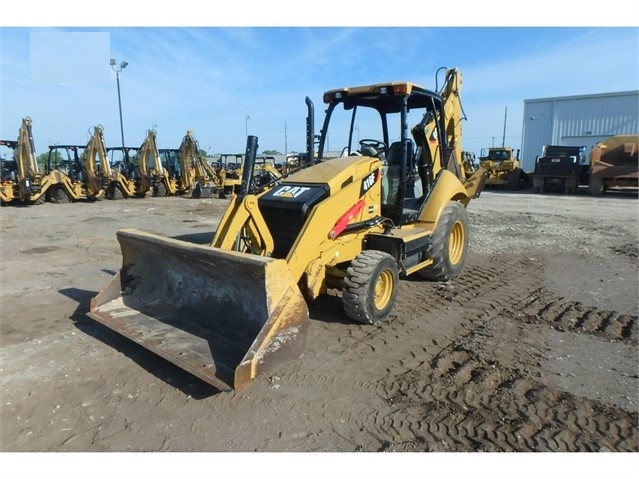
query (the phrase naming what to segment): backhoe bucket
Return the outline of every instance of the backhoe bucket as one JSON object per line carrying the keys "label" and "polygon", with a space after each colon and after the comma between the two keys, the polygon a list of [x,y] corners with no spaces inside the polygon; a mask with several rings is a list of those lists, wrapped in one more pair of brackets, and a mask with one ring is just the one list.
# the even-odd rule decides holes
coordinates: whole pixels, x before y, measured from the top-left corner
{"label": "backhoe bucket", "polygon": [[117,231],[123,257],[122,269],[91,302],[89,316],[221,390],[239,390],[257,376],[273,371],[285,361],[300,357],[304,349],[309,320],[308,307],[285,261],[194,244],[130,229]]}
{"label": "backhoe bucket", "polygon": [[214,188],[205,186],[198,182],[193,186],[191,197],[196,199],[205,198],[210,198],[214,193]]}

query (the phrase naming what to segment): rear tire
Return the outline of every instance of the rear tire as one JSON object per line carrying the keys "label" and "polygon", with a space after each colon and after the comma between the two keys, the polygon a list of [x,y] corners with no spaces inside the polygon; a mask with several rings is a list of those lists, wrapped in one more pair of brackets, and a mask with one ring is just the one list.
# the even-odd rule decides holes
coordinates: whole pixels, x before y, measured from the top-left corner
{"label": "rear tire", "polygon": [[167,195],[167,191],[166,187],[163,183],[159,183],[153,190],[153,196],[156,197],[166,197]]}
{"label": "rear tire", "polygon": [[384,321],[387,317],[395,304],[398,288],[399,276],[397,262],[392,256],[384,252],[373,250],[365,250],[358,254],[348,267],[343,283],[342,292],[343,307],[348,317],[361,323],[372,324]]}
{"label": "rear tire", "polygon": [[53,190],[51,194],[51,201],[54,203],[58,204],[62,204],[69,203],[69,197],[67,193],[62,186],[58,186],[53,189]]}
{"label": "rear tire", "polygon": [[431,254],[434,260],[433,264],[417,272],[419,276],[432,281],[447,281],[458,276],[463,269],[466,261],[469,239],[468,215],[465,207],[460,203],[452,201],[444,208],[431,239]]}
{"label": "rear tire", "polygon": [[121,200],[125,198],[124,194],[122,190],[119,186],[115,185],[112,185],[108,187],[108,188],[105,195],[105,198],[111,200]]}

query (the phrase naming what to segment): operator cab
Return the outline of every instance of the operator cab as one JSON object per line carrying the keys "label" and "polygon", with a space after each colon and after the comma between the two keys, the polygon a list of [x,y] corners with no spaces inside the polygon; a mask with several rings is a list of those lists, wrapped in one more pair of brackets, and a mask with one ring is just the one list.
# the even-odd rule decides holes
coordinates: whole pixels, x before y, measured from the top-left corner
{"label": "operator cab", "polygon": [[[329,151],[343,150],[344,155],[360,155],[380,158],[383,164],[382,193],[382,214],[390,219],[398,226],[416,221],[434,182],[433,161],[424,134],[424,127],[435,118],[439,118],[443,101],[441,95],[408,82],[393,82],[364,87],[333,90],[324,94],[324,101],[328,106],[319,141],[318,158],[326,158]],[[440,142],[447,153],[443,119],[437,125],[433,141]],[[333,147],[336,142],[339,148]]]}

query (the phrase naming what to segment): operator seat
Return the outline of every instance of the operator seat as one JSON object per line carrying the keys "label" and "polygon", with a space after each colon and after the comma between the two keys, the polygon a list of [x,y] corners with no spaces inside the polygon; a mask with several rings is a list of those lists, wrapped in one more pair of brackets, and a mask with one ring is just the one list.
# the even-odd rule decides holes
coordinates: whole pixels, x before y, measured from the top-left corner
{"label": "operator seat", "polygon": [[401,165],[402,157],[401,152],[402,146],[401,142],[393,142],[386,152],[386,165],[384,169],[384,180],[382,183],[382,203],[385,205],[395,205],[397,201],[397,196],[399,189],[401,178]]}

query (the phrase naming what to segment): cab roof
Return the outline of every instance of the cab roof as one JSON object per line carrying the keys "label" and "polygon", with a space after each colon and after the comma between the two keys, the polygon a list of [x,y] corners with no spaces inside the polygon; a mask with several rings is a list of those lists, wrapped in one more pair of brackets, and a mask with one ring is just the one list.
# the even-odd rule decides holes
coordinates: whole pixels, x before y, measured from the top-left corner
{"label": "cab roof", "polygon": [[432,105],[433,98],[441,100],[441,95],[410,82],[401,81],[399,82],[389,82],[363,86],[341,88],[330,90],[324,93],[323,99],[325,103],[344,103],[344,109],[350,109],[356,106],[372,107],[386,113],[398,113],[401,108],[401,98],[407,97],[408,108],[427,108]]}

